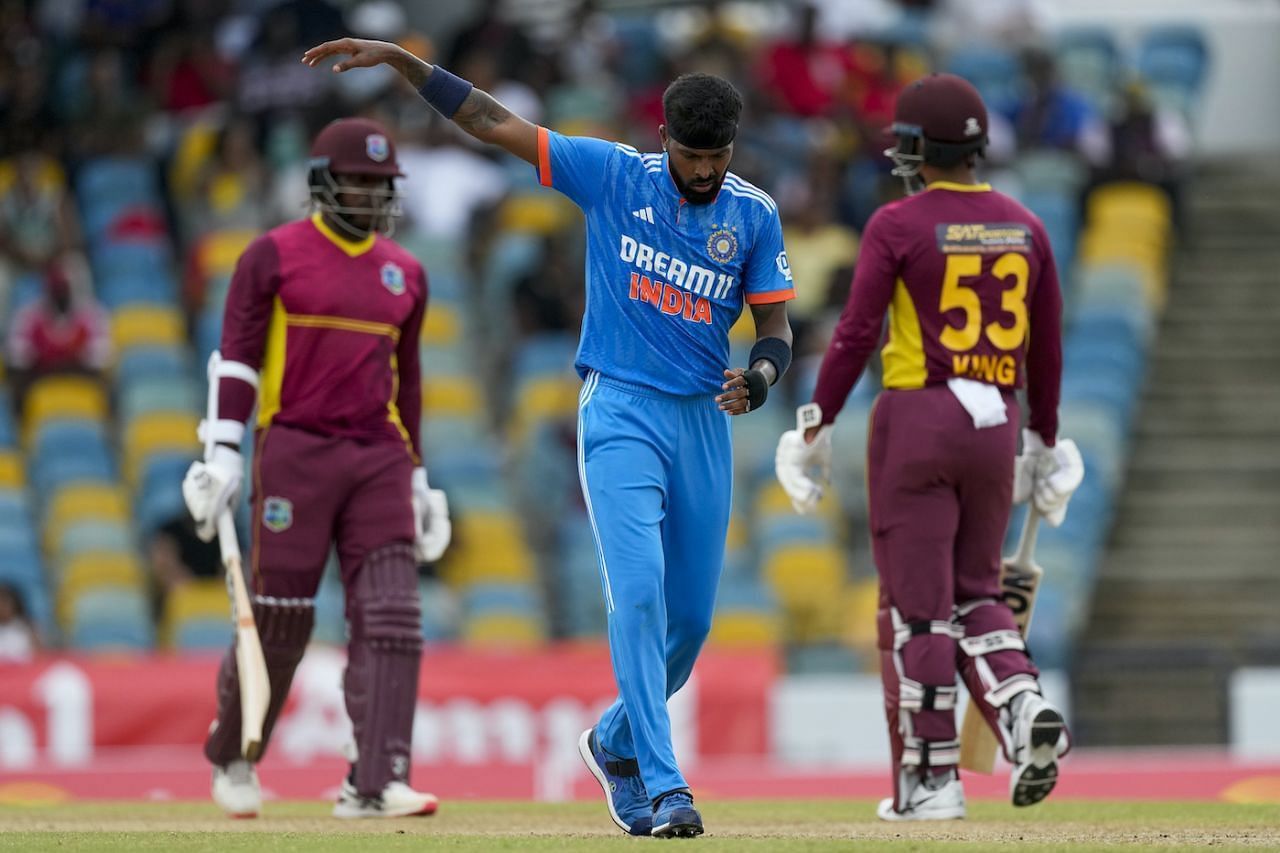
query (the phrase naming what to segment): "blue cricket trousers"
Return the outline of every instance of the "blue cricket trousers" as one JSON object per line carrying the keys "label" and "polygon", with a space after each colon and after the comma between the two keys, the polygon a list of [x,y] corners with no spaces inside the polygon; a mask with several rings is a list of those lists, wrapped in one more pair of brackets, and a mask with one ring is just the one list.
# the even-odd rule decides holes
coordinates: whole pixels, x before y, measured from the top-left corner
{"label": "blue cricket trousers", "polygon": [[580,395],[578,433],[579,474],[594,533],[606,608],[612,664],[620,695],[599,721],[598,741],[611,755],[635,759],[650,798],[687,786],[674,757],[667,699],[685,684],[710,629],[728,529],[732,488],[732,455],[729,417],[719,410],[712,394],[682,397],[607,378],[594,371],[588,375]]}

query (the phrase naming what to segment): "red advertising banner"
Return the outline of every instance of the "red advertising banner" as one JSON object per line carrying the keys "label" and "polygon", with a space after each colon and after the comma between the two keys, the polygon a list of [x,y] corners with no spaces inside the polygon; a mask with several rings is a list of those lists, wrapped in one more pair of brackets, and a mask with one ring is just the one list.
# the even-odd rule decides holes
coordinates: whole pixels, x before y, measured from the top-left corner
{"label": "red advertising banner", "polygon": [[[214,683],[218,657],[51,657],[32,664],[0,666],[0,773],[55,767],[70,768],[117,755],[120,748],[199,746],[214,716]],[[445,648],[430,649],[424,656],[414,734],[414,764],[459,765],[548,765],[545,782],[554,796],[560,764],[574,756],[562,746],[573,743],[615,696],[607,648],[596,645],[574,645],[533,652],[485,652]],[[681,760],[694,765],[703,756],[764,756],[769,749],[768,701],[777,665],[770,654],[709,652],[699,663],[691,683],[670,702]],[[312,647],[299,669],[271,745],[272,758],[292,765],[334,759],[351,736],[340,684],[346,656],[338,649]]]}

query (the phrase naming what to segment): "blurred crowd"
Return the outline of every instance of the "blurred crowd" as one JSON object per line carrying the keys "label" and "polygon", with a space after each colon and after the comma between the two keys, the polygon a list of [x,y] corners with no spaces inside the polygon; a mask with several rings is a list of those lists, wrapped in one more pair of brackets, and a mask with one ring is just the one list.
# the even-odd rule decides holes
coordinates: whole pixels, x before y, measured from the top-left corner
{"label": "blurred crowd", "polygon": [[[514,371],[524,341],[574,336],[583,306],[583,235],[577,210],[537,192],[531,168],[474,142],[434,114],[402,80],[384,68],[337,75],[300,64],[303,49],[342,34],[392,40],[488,90],[515,112],[566,133],[598,135],[655,151],[663,88],[676,74],[693,70],[715,72],[735,82],[747,101],[732,169],[771,193],[779,205],[798,295],[791,307],[799,360],[780,408],[803,396],[844,298],[857,255],[859,230],[877,206],[901,192],[882,153],[896,95],[906,83],[932,70],[971,71],[993,114],[987,173],[1017,191],[1017,162],[1029,152],[1052,151],[1078,164],[1090,183],[1133,178],[1174,189],[1191,149],[1186,109],[1156,99],[1140,80],[1113,73],[1089,86],[1088,67],[1060,68],[1054,40],[1032,2],[785,2],[628,4],[622,12],[599,0],[478,1],[450,32],[440,33],[418,19],[436,5],[365,0],[0,0],[0,330],[5,335],[4,368],[17,408],[32,378],[66,370],[106,378],[113,358],[109,316],[95,296],[96,261],[85,230],[163,237],[170,245],[189,339],[200,356],[216,342],[216,318],[234,257],[257,233],[306,212],[306,150],[313,133],[334,117],[357,114],[377,118],[391,129],[399,146],[405,216],[396,239],[428,249],[428,273],[459,280],[467,341],[456,351],[481,382],[484,419],[513,455],[524,438]],[[85,164],[112,159],[144,160],[162,191],[163,209],[138,209],[108,224],[84,223],[73,188]],[[567,413],[541,434],[544,452],[511,463],[544,494],[525,495],[521,513],[532,520],[575,502],[572,417]],[[175,516],[144,544],[155,583],[216,571],[216,562],[198,554]],[[533,237],[501,288],[489,287],[511,232]],[[566,633],[552,603],[550,634]],[[531,523],[533,547],[550,548]]]}

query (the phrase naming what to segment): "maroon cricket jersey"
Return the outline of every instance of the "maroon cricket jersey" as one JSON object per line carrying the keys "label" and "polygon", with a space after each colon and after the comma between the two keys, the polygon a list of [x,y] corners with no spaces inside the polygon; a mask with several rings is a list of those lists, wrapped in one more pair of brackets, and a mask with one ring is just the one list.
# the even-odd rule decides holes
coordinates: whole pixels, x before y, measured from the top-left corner
{"label": "maroon cricket jersey", "polygon": [[[421,411],[419,338],[427,301],[427,281],[421,264],[397,244],[376,234],[357,242],[337,235],[317,216],[276,227],[253,242],[238,260],[227,298],[221,342],[222,359],[241,362],[260,371],[257,427],[278,423],[314,433],[370,441],[386,440],[405,444],[417,465],[420,459],[419,430]],[[233,379],[220,382],[219,417],[247,420],[253,403],[250,386]]]}
{"label": "maroon cricket jersey", "polygon": [[961,376],[1011,390],[1027,385],[1031,427],[1049,444],[1055,443],[1061,372],[1061,292],[1049,242],[1040,220],[1013,199],[984,185],[935,182],[926,191],[883,206],[872,216],[864,232],[850,295],[820,370],[814,400],[820,404],[825,422],[832,423],[881,337],[886,310],[890,319],[882,351],[884,388],[913,390]]}

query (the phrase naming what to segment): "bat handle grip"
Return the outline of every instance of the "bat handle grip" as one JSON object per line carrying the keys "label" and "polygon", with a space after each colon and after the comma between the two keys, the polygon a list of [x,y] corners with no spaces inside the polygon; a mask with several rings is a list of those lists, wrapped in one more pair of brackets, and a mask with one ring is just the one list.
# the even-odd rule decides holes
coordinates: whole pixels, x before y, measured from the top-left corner
{"label": "bat handle grip", "polygon": [[1030,565],[1033,559],[1038,533],[1038,529],[1042,516],[1032,502],[1021,532],[1014,561],[1019,565]]}
{"label": "bat handle grip", "polygon": [[217,529],[222,560],[224,564],[230,560],[234,560],[238,563],[240,556],[240,552],[233,514],[228,510],[224,510],[219,513],[217,521]]}

